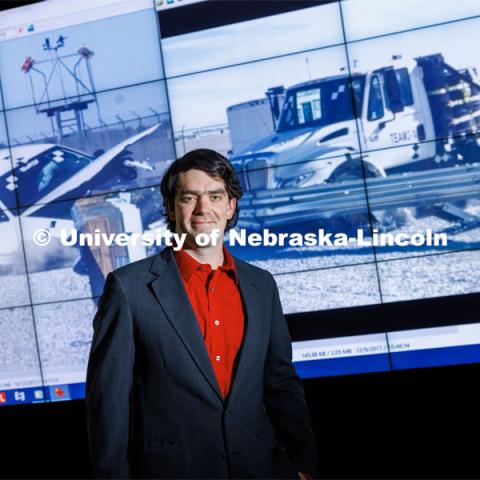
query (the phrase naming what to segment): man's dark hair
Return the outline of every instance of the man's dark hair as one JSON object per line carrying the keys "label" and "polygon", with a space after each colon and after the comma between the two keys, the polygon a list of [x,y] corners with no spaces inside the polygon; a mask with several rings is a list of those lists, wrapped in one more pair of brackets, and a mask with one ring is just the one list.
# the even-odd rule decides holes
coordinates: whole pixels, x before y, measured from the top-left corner
{"label": "man's dark hair", "polygon": [[178,183],[179,173],[194,169],[203,171],[213,178],[220,179],[224,181],[229,200],[232,198],[237,198],[237,203],[235,211],[231,219],[227,221],[226,230],[227,231],[235,226],[238,220],[239,211],[238,200],[243,196],[243,191],[234,168],[228,159],[214,150],[208,149],[197,149],[189,152],[172,163],[163,176],[160,186],[160,190],[163,196],[163,203],[164,209],[162,213],[167,217],[169,231],[175,232],[175,221],[170,219],[168,215],[168,209],[174,209],[175,196]]}

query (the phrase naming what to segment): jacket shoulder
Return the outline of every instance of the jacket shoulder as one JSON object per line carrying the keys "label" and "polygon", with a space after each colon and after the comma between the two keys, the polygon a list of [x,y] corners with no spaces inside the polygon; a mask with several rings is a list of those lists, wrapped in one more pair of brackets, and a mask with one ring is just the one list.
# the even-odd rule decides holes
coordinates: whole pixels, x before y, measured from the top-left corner
{"label": "jacket shoulder", "polygon": [[112,272],[121,282],[125,284],[144,280],[146,276],[149,278],[153,276],[150,272],[152,264],[157,255],[153,255],[140,260],[135,261],[129,264],[123,266],[116,269]]}
{"label": "jacket shoulder", "polygon": [[254,265],[238,258],[239,257],[233,257],[235,264],[236,268],[241,269],[249,275],[251,279],[259,281],[263,283],[267,282],[269,283],[274,281],[273,276],[269,271],[260,267]]}

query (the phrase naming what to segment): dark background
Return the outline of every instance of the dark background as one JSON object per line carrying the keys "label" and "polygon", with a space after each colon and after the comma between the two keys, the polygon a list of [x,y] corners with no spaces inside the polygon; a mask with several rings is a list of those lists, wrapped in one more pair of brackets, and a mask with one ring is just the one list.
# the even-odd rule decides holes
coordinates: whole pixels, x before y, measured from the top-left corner
{"label": "dark background", "polygon": [[[317,437],[319,458],[318,478],[480,478],[479,447],[480,426],[478,385],[480,376],[480,364],[445,367],[313,379],[304,381],[307,399]],[[0,478],[88,478],[91,474],[88,452],[83,400],[58,403],[3,407],[0,411]]]}

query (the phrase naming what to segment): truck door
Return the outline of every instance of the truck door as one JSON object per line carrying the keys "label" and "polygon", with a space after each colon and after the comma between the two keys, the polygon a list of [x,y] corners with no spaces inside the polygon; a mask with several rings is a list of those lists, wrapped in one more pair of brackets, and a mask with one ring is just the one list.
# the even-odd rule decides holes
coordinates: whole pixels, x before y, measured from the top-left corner
{"label": "truck door", "polygon": [[430,148],[426,148],[421,142],[426,139],[422,120],[422,112],[417,109],[407,68],[402,68],[394,71],[401,97],[402,111],[392,112],[392,103],[389,99],[385,76],[382,70],[371,73],[367,79],[367,87],[362,119],[365,147],[369,151],[366,158],[386,171],[392,169],[397,170],[407,170],[431,155]]}

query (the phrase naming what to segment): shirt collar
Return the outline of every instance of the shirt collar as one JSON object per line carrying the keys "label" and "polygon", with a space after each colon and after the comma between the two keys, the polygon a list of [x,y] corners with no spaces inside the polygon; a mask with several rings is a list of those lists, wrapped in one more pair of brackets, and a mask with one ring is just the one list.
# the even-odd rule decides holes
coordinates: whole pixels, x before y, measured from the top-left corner
{"label": "shirt collar", "polygon": [[[192,274],[197,270],[203,267],[211,268],[211,264],[203,264],[199,262],[182,249],[174,251],[175,258],[181,274],[185,282],[188,282]],[[238,278],[233,258],[224,244],[223,247],[224,260],[223,265],[219,267],[221,271],[231,274],[236,284],[238,285]]]}

